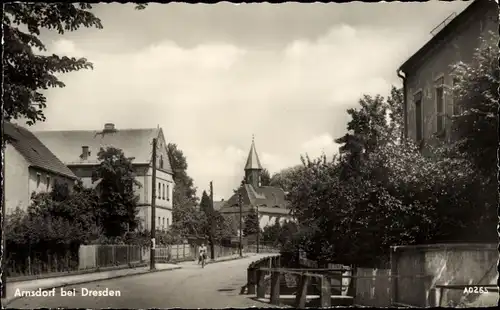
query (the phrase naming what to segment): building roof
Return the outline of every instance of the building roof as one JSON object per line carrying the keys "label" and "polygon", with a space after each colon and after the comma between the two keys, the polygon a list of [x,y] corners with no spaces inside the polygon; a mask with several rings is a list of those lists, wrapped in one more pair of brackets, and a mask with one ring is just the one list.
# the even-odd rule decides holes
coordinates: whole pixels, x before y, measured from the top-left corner
{"label": "building roof", "polygon": [[27,129],[15,124],[8,122],[4,122],[4,134],[6,139],[26,160],[30,165],[56,174],[68,177],[73,179],[77,179],[77,176],[45,145],[31,132]]}
{"label": "building roof", "polygon": [[[259,213],[290,215],[290,210],[288,207],[288,203],[285,198],[285,193],[281,188],[268,186],[264,186],[256,188],[249,184],[245,184],[240,190],[242,197],[242,205],[243,212],[248,212],[249,209],[259,207]],[[228,200],[220,210],[221,213],[230,213],[239,212],[238,201],[238,193],[236,193]]]}
{"label": "building roof", "polygon": [[400,66],[399,70],[406,72],[414,66],[428,53],[435,48],[435,46],[441,42],[456,29],[459,25],[463,23],[472,15],[478,10],[484,8],[488,8],[492,5],[496,5],[495,1],[489,0],[475,0],[468,6],[459,14],[448,23],[421,48],[414,54],[404,63]]}
{"label": "building roof", "polygon": [[222,200],[223,201],[213,201],[214,210],[217,211],[218,211],[225,205],[226,201]]}
{"label": "building roof", "polygon": [[[114,147],[123,150],[125,156],[134,158],[133,164],[148,164],[151,162],[152,150],[152,142],[153,138],[158,138],[162,131],[160,128],[148,128],[144,129],[120,129],[109,131],[83,130],[61,131],[40,131],[33,133],[54,152],[64,162],[68,165],[91,164],[98,164],[98,160],[97,155],[101,147]],[[90,153],[85,161],[81,156],[83,146],[87,146]],[[166,164],[170,161],[165,160]],[[170,171],[170,165],[167,170]]]}
{"label": "building roof", "polygon": [[252,141],[251,148],[249,152],[249,153],[245,167],[245,170],[262,170],[262,167],[256,151],[254,140],[253,138]]}

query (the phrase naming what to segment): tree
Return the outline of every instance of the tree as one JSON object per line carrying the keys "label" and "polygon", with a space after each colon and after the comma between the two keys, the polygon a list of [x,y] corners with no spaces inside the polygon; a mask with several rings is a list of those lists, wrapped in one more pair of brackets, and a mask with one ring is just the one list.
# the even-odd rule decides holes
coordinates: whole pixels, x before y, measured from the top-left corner
{"label": "tree", "polygon": [[284,169],[279,172],[275,173],[271,178],[270,182],[270,186],[278,187],[282,188],[285,192],[289,192],[292,180],[293,179],[294,179],[296,175],[300,172],[303,167],[302,165],[296,165],[296,166]]}
{"label": "tree", "polygon": [[[64,56],[36,54],[34,50],[46,51],[45,45],[40,39],[40,33],[42,29],[57,30],[59,34],[63,34],[67,31],[75,31],[81,27],[102,29],[101,20],[91,13],[92,5],[85,3],[32,3],[11,2],[4,4],[3,19],[4,58],[3,73],[3,100],[4,104],[3,118],[8,121],[12,119],[25,118],[28,125],[32,125],[38,121],[44,121],[45,117],[43,111],[46,106],[46,96],[40,91],[53,87],[65,87],[64,83],[58,79],[58,74],[76,71],[83,69],[92,69],[92,63],[83,58],[77,58]],[[144,9],[145,5],[139,5],[137,9]],[[21,25],[26,26],[20,29]]]}
{"label": "tree", "polygon": [[248,213],[245,217],[244,220],[243,235],[246,236],[252,235],[258,233],[260,229],[259,226],[259,222],[257,213],[255,209],[251,208]]}
{"label": "tree", "polygon": [[142,186],[137,180],[132,162],[133,158],[127,158],[122,150],[112,147],[101,148],[97,155],[100,162],[92,178],[94,182],[99,180],[99,208],[101,224],[107,237],[114,237],[123,236],[126,232],[135,230],[138,225],[137,212],[138,214],[138,202],[139,198],[135,193],[135,189]]}
{"label": "tree", "polygon": [[498,129],[498,121],[497,117],[499,96],[498,91],[500,76],[500,70],[498,66],[498,34],[491,33],[489,36],[481,38],[481,43],[474,55],[474,60],[470,63],[459,62],[453,68],[453,76],[455,84],[452,90],[459,114],[452,117],[453,133],[455,141],[455,147],[462,153],[472,159],[478,170],[485,176],[496,179],[496,169],[491,169],[491,164],[497,161]]}
{"label": "tree", "polygon": [[212,206],[211,207],[211,202],[210,198],[206,192],[207,191],[203,191],[202,196],[200,203],[200,210],[206,214],[209,214],[211,210]]}
{"label": "tree", "polygon": [[268,170],[264,168],[261,172],[260,176],[261,186],[269,186],[270,184],[271,178],[270,174]]}
{"label": "tree", "polygon": [[191,235],[200,237],[204,235],[205,223],[204,214],[196,207],[198,199],[196,196],[196,189],[192,178],[187,173],[188,166],[186,157],[176,144],[170,143],[167,146],[167,151],[173,172],[173,176],[175,184],[173,192],[173,223],[172,228],[178,235],[185,236]]}

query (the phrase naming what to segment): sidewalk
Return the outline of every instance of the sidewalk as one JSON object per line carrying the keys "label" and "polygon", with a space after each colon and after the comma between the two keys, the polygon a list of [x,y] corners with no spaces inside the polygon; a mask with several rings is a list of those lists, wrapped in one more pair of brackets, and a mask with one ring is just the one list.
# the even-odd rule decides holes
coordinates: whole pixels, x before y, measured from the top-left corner
{"label": "sidewalk", "polygon": [[156,270],[151,271],[148,266],[143,267],[131,268],[99,272],[74,275],[50,278],[40,279],[28,281],[14,282],[7,282],[7,294],[6,298],[2,298],[2,305],[5,306],[13,300],[18,298],[15,294],[16,290],[25,291],[31,291],[41,289],[43,290],[85,283],[122,277],[162,271],[178,269],[183,267],[173,264],[156,264]]}
{"label": "sidewalk", "polygon": [[[18,288],[21,291],[45,290],[55,288],[92,282],[123,277],[170,270],[180,269],[184,263],[189,263],[189,261],[177,264],[164,264],[156,263],[156,271],[151,271],[148,266],[107,271],[74,275],[41,279],[28,281],[12,282],[7,282],[7,297],[2,299],[2,305],[5,306],[13,300],[20,298],[14,294]],[[206,264],[228,261],[241,258],[238,254],[229,256],[217,258],[214,260],[208,260]],[[242,259],[255,254],[251,253],[244,253]]]}

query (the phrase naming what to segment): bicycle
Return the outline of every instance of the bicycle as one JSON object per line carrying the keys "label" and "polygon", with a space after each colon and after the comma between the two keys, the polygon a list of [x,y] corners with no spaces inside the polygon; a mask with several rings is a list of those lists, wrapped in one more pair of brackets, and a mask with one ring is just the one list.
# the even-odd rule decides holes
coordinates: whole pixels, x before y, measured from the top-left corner
{"label": "bicycle", "polygon": [[203,269],[205,265],[205,261],[206,259],[205,254],[202,254],[201,257],[201,263]]}

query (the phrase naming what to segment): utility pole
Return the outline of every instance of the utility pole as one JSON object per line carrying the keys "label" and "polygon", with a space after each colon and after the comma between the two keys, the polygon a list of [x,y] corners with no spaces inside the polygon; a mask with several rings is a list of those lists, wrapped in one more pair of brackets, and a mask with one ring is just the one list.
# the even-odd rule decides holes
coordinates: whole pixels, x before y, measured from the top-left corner
{"label": "utility pole", "polygon": [[242,195],[240,191],[239,193],[239,197],[238,201],[239,205],[239,255],[240,257],[244,256],[242,254]]}
{"label": "utility pole", "polygon": [[260,232],[260,228],[259,211],[259,205],[256,206],[257,220],[257,228],[256,245],[256,252],[259,253],[259,248]]}
{"label": "utility pole", "polygon": [[209,230],[210,236],[209,234],[210,241],[211,259],[213,260],[215,259],[214,242],[215,229],[214,224],[215,224],[214,215],[214,210],[213,189],[213,183],[214,182],[210,181],[210,207],[208,216],[209,224]]}
{"label": "utility pole", "polygon": [[155,138],[153,139],[152,160],[152,189],[151,212],[151,237],[150,260],[150,270],[155,270],[155,252],[156,244],[155,246],[156,224],[155,220],[156,216],[155,208],[156,200],[156,166],[157,162],[156,159],[157,143],[157,139]]}
{"label": "utility pole", "polygon": [[[7,265],[6,263],[7,259],[6,252],[6,235],[5,231],[6,219],[6,206],[5,191],[2,191],[2,226],[2,260],[1,264],[3,273],[2,271],[1,277],[2,287],[1,298],[6,298],[7,287],[6,274],[6,269]],[[5,156],[3,156],[2,174],[2,178],[4,182],[4,189],[5,187]],[[6,145],[4,141],[2,147],[4,153]]]}

